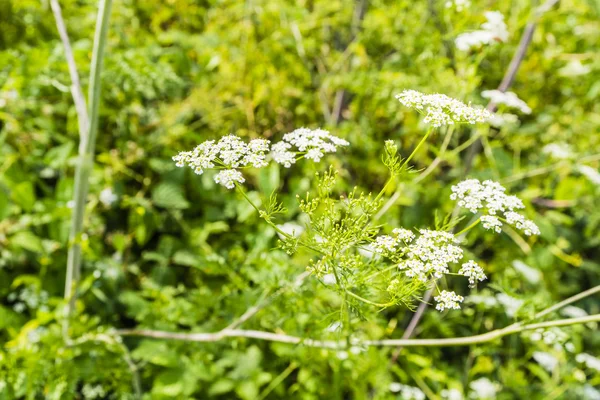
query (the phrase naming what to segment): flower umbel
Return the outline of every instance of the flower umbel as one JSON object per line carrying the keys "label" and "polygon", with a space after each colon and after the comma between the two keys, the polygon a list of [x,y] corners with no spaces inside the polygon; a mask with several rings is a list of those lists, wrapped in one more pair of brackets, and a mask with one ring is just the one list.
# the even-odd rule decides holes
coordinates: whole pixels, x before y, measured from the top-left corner
{"label": "flower umbel", "polygon": [[477,107],[472,107],[458,100],[454,99],[442,94],[426,94],[413,90],[405,90],[395,97],[406,107],[412,108],[425,115],[424,122],[431,123],[435,128],[444,125],[451,125],[457,123],[465,123],[474,124],[478,122],[485,122],[492,117],[492,113],[483,108]]}
{"label": "flower umbel", "polygon": [[465,298],[455,293],[455,292],[443,290],[439,295],[434,298],[437,303],[436,308],[437,310],[442,311],[446,309],[460,309],[460,304]]}
{"label": "flower umbel", "polygon": [[450,197],[453,200],[458,200],[458,206],[466,209],[473,213],[477,213],[481,210],[486,211],[488,215],[484,215],[480,218],[484,228],[500,232],[502,224],[501,219],[497,214],[503,214],[504,221],[522,231],[527,236],[541,234],[537,225],[513,210],[525,208],[524,204],[518,197],[505,194],[506,189],[498,183],[490,180],[481,182],[476,179],[469,179],[452,186],[452,193]]}
{"label": "flower umbel", "polygon": [[269,147],[269,141],[265,139],[254,139],[247,143],[235,135],[228,135],[223,137],[217,142],[210,140],[202,143],[191,151],[184,151],[173,157],[173,159],[178,167],[190,166],[196,174],[203,174],[204,170],[209,169],[219,169],[224,170],[215,175],[215,182],[231,189],[235,187],[235,182],[242,183],[246,180],[236,168],[250,167],[261,168],[268,165],[266,158]]}
{"label": "flower umbel", "polygon": [[326,153],[331,153],[336,152],[338,146],[348,146],[349,142],[330,134],[328,131],[320,129],[313,130],[306,128],[299,128],[290,133],[285,134],[282,141],[277,143],[272,146],[272,156],[275,161],[287,168],[296,162],[298,156],[303,156],[318,163]]}

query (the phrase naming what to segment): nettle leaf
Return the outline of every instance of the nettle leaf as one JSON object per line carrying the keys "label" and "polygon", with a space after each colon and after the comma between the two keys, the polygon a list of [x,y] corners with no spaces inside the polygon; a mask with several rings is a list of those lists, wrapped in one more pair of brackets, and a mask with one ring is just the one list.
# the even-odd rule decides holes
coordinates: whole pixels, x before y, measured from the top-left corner
{"label": "nettle leaf", "polygon": [[166,208],[179,209],[185,209],[189,208],[190,204],[185,198],[183,189],[177,184],[170,182],[161,182],[152,191],[152,200],[155,205]]}

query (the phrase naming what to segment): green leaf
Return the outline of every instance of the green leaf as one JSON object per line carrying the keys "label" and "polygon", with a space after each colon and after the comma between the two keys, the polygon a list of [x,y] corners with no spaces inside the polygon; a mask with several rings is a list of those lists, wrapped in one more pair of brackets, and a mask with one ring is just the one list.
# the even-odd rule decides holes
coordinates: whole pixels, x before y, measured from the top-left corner
{"label": "green leaf", "polygon": [[26,211],[31,211],[34,205],[36,200],[33,185],[31,182],[22,182],[12,187],[12,200],[20,206]]}
{"label": "green leaf", "polygon": [[21,231],[12,236],[10,240],[11,245],[20,248],[34,252],[39,253],[45,252],[42,244],[42,240],[30,231]]}
{"label": "green leaf", "polygon": [[185,209],[190,206],[189,202],[185,198],[184,193],[181,187],[171,182],[161,182],[152,190],[152,200],[155,205],[165,208],[180,209]]}

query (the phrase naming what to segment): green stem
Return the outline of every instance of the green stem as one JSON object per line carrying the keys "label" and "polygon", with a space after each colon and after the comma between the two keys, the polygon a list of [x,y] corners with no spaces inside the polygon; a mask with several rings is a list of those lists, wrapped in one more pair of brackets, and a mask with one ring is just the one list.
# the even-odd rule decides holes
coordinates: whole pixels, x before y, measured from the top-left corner
{"label": "green stem", "polygon": [[384,307],[388,307],[393,304],[391,303],[383,304],[381,303],[377,303],[364,298],[348,290],[344,290],[346,291],[344,292],[360,301],[364,302],[364,303],[379,307],[386,308]]}
{"label": "green stem", "polygon": [[427,131],[426,133],[418,144],[409,156],[403,163],[401,167],[402,170],[411,160],[416,154],[420,148],[425,142],[430,134],[431,134],[433,130],[434,129],[430,127]]}
{"label": "green stem", "polygon": [[[246,193],[242,186],[236,183],[236,188],[242,195],[250,205],[254,208],[261,218],[277,232],[283,236],[288,239],[296,239],[291,235],[290,235],[279,228],[273,222],[268,219],[264,217],[265,212],[260,209],[249,197]],[[324,254],[322,251],[310,245],[305,243],[302,241],[298,241],[298,244],[304,247],[316,252],[320,254]]]}
{"label": "green stem", "polygon": [[89,114],[88,134],[81,137],[82,142],[79,147],[79,154],[75,173],[74,196],[74,205],[70,228],[68,257],[65,284],[65,297],[68,301],[63,328],[63,335],[68,339],[69,320],[75,304],[77,287],[81,273],[81,243],[86,202],[89,186],[89,179],[94,163],[94,152],[98,125],[101,88],[101,74],[109,24],[109,20],[112,0],[100,0],[95,33],[90,74],[90,82],[88,98],[89,104]]}
{"label": "green stem", "polygon": [[455,236],[459,236],[465,233],[474,227],[480,222],[480,218],[477,218],[474,222],[459,232],[455,234]]}

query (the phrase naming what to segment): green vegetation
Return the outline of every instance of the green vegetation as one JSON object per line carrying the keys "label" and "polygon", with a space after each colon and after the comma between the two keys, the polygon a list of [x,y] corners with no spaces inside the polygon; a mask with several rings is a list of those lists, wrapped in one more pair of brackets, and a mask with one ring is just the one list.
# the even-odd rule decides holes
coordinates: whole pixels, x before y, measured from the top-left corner
{"label": "green vegetation", "polygon": [[[466,399],[598,399],[600,395],[600,336],[597,332],[600,276],[600,58],[600,3],[596,0],[548,2],[540,9],[527,2],[471,1],[422,0],[236,1],[182,0],[113,1],[97,27],[98,6],[112,1],[62,0],[61,5],[88,110],[75,105],[70,70],[49,0],[0,0],[0,339],[0,399]],[[247,140],[263,138],[276,142],[299,127],[322,128],[351,143],[317,163],[301,159],[289,169],[277,164],[243,170],[245,184],[232,191],[214,182],[213,170],[197,176],[190,168],[177,168],[172,156],[231,133]],[[396,254],[389,270],[357,252],[378,235],[389,235],[394,228],[456,230],[467,260],[476,260],[489,278],[470,290],[464,277],[443,277],[435,285],[401,277],[391,280]],[[504,224],[501,235],[482,228],[466,211],[458,215],[450,187],[468,178],[498,181],[526,204],[522,213],[538,225],[541,234],[529,236]],[[489,95],[481,92],[498,88],[515,92],[532,111],[497,104],[504,123],[441,126],[430,131],[422,116],[393,98],[405,89],[444,94],[474,105],[488,106]],[[463,51],[454,40],[462,34],[484,29],[489,10],[502,12],[509,34]],[[427,288],[461,293],[465,298],[460,310],[437,311]],[[510,83],[505,78],[519,49],[525,53]],[[281,226],[307,228],[297,239]],[[408,327],[418,308],[425,309],[414,330]],[[105,52],[94,31],[106,27]],[[83,211],[82,234],[77,229],[76,210]],[[342,275],[326,279],[333,264]],[[340,246],[359,245],[355,254]],[[529,31],[532,42],[518,46]],[[78,157],[80,147],[94,157]]]}

